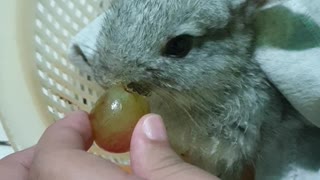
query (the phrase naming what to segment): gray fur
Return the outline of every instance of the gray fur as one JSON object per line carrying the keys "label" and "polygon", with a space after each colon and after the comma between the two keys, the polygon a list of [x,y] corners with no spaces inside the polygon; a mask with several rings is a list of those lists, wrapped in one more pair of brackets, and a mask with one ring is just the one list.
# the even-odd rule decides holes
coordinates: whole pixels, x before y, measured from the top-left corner
{"label": "gray fur", "polygon": [[[257,166],[256,161],[260,162],[264,157],[266,146],[270,143],[282,138],[283,121],[290,121],[290,118],[283,119],[283,112],[292,107],[283,103],[284,101],[278,92],[268,81],[254,59],[254,34],[250,25],[251,16],[256,4],[250,1],[239,0],[115,0],[107,10],[103,28],[97,42],[97,51],[94,58],[89,63],[95,78],[105,89],[116,83],[122,83],[139,82],[151,88],[152,92],[150,99],[153,112],[158,113],[164,117],[172,145],[177,152],[187,157],[188,161],[214,174],[219,175],[224,179],[238,179],[244,167],[250,165]],[[189,34],[195,36],[195,47],[185,58],[179,59],[168,58],[161,55],[161,50],[169,39],[182,34]],[[267,152],[275,152],[275,148]],[[304,123],[298,124],[302,127]]]}

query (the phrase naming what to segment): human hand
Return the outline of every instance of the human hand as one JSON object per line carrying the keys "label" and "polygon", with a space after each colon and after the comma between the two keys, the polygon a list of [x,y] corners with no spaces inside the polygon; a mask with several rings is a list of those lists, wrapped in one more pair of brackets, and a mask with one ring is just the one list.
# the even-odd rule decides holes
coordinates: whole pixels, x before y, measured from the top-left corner
{"label": "human hand", "polygon": [[122,170],[116,165],[108,161],[86,152],[91,146],[93,142],[90,125],[87,114],[82,112],[75,112],[49,127],[45,132],[37,145],[24,151],[16,153],[5,158],[0,161],[0,173],[2,178],[13,180],[57,180],[85,180],[89,179],[100,180],[112,179],[127,180],[136,180],[149,179],[154,180],[158,179],[171,180],[182,179],[217,180],[219,179],[198,168],[184,162],[174,152],[170,147],[167,138],[166,132],[161,118],[156,115],[148,115],[142,118],[136,127],[132,138],[131,147],[131,162],[133,173],[128,174]]}

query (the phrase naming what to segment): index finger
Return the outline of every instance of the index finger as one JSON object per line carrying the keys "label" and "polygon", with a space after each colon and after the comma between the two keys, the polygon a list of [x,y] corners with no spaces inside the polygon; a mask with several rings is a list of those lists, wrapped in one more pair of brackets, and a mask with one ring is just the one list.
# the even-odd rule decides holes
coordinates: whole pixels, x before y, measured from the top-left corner
{"label": "index finger", "polygon": [[0,176],[4,178],[4,179],[17,180],[22,180],[27,179],[30,167],[33,159],[34,153],[34,147],[33,147],[23,151],[15,153],[6,157],[1,160],[0,161]]}
{"label": "index finger", "polygon": [[48,151],[55,150],[72,149],[87,150],[92,146],[93,141],[90,123],[89,121],[88,114],[79,110],[78,112],[74,112],[69,115],[63,119],[54,124],[48,128],[40,139],[37,148],[39,149]]}

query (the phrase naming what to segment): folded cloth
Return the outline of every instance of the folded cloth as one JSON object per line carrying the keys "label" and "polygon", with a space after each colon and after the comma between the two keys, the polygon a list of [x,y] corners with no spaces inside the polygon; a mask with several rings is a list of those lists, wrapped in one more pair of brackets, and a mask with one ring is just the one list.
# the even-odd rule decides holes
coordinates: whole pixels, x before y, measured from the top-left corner
{"label": "folded cloth", "polygon": [[256,58],[267,75],[272,82],[290,102],[305,118],[315,125],[320,127],[320,0],[289,0],[285,1],[275,1],[271,4],[267,4],[257,15],[255,21],[255,26],[258,33],[257,38]]}

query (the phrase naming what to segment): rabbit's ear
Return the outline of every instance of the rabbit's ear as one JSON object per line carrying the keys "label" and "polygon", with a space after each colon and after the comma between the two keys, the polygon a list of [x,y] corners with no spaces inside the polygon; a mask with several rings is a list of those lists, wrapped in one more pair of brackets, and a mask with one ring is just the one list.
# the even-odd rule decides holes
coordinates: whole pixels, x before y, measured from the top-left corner
{"label": "rabbit's ear", "polygon": [[96,52],[97,52],[97,47],[96,42],[98,38],[103,25],[104,17],[103,13],[91,23],[78,33],[72,40],[69,46],[68,51],[68,58],[71,62],[74,65],[82,72],[91,75],[92,73],[91,65],[94,64]]}

